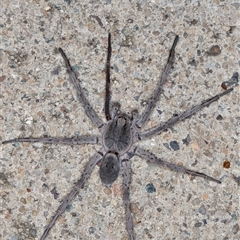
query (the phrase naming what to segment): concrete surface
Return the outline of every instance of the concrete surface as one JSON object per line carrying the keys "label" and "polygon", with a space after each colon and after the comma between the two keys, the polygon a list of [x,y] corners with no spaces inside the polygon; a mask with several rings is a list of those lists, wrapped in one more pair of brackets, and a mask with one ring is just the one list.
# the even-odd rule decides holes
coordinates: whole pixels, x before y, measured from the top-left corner
{"label": "concrete surface", "polygon": [[[68,136],[97,133],[76,99],[75,91],[70,83],[61,57],[57,50],[58,46],[64,49],[80,79],[90,101],[100,116],[104,118],[103,109],[105,76],[104,72],[108,32],[112,32],[112,86],[113,100],[121,102],[123,110],[127,112],[134,108],[141,110],[156,85],[167,59],[175,34],[181,36],[176,51],[175,63],[158,104],[146,128],[156,125],[172,116],[222,91],[221,83],[230,79],[234,72],[239,72],[240,34],[240,22],[239,18],[240,4],[236,1],[216,0],[212,1],[113,1],[56,1],[2,0],[1,25],[2,32],[1,43],[2,75],[1,79],[1,140],[19,137]],[[240,176],[239,143],[239,86],[233,92],[189,119],[158,136],[140,144],[163,159],[180,164],[222,180],[222,185],[168,171],[148,163],[144,160],[136,157],[132,159],[133,177],[131,188],[131,198],[136,240],[155,239],[182,239],[235,240],[240,239],[239,220],[239,194]],[[39,239],[45,227],[64,196],[68,193],[79,176],[88,159],[98,148],[97,146],[67,146],[21,143],[15,143],[2,146],[1,167],[1,240]],[[121,188],[121,176],[110,190],[101,185],[97,167],[84,188],[61,217],[51,232],[48,239],[116,239],[123,240],[127,238]],[[151,182],[157,190],[153,193],[148,193],[144,187]],[[181,149],[174,151],[169,144],[175,140]],[[230,168],[223,168],[224,161],[230,161]]]}

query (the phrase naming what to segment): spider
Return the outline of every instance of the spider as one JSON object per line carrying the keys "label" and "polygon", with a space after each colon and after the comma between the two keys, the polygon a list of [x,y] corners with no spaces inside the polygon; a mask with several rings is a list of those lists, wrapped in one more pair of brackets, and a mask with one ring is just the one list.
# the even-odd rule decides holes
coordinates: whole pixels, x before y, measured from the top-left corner
{"label": "spider", "polygon": [[136,155],[158,165],[180,173],[200,177],[218,183],[222,182],[214,178],[203,173],[170,163],[159,158],[152,153],[136,145],[136,143],[152,137],[171,127],[189,117],[234,90],[230,88],[177,115],[175,115],[165,122],[157,126],[144,131],[141,130],[148,120],[150,115],[154,108],[165,83],[168,75],[172,67],[177,43],[180,36],[176,36],[172,45],[166,65],[157,86],[147,104],[142,114],[138,114],[137,110],[133,110],[130,115],[121,112],[119,103],[115,102],[111,103],[110,84],[110,63],[112,50],[111,45],[111,35],[109,32],[108,37],[108,46],[106,66],[106,75],[105,98],[104,109],[107,122],[103,122],[88,101],[64,51],[59,47],[59,51],[65,63],[70,79],[76,90],[77,96],[90,120],[99,130],[100,134],[91,136],[87,135],[69,138],[42,137],[38,138],[17,138],[1,142],[4,144],[16,142],[39,142],[51,144],[66,144],[70,145],[79,144],[98,144],[102,148],[92,156],[85,167],[79,180],[75,183],[73,188],[69,194],[65,197],[45,229],[40,239],[45,240],[50,231],[59,217],[83,187],[86,181],[89,177],[93,169],[97,164],[100,165],[100,178],[103,185],[110,187],[117,178],[121,170],[123,170],[123,200],[125,208],[126,222],[126,229],[130,240],[135,240],[132,218],[130,210],[130,199],[129,188],[131,180],[131,158]]}

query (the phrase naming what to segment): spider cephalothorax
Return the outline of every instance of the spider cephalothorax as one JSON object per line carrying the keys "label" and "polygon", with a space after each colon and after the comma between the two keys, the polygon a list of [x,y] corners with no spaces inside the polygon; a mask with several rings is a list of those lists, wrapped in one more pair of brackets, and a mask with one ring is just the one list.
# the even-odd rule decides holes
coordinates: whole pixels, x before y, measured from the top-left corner
{"label": "spider cephalothorax", "polygon": [[133,134],[131,126],[131,122],[128,116],[126,115],[121,115],[117,116],[108,123],[106,129],[103,134],[103,143],[104,147],[110,151],[117,152],[121,155],[125,153],[131,147],[133,138]]}
{"label": "spider cephalothorax", "polygon": [[11,143],[16,141],[21,142],[40,142],[52,144],[96,144],[101,145],[101,149],[91,157],[88,163],[85,167],[80,178],[75,184],[72,190],[63,200],[50,222],[45,228],[40,240],[44,240],[48,236],[49,232],[54,225],[58,218],[64,211],[83,186],[96,164],[100,164],[100,179],[104,185],[109,186],[116,180],[119,175],[121,169],[123,169],[123,195],[126,217],[126,227],[129,239],[131,240],[135,239],[133,228],[132,217],[130,207],[129,187],[131,180],[131,158],[136,155],[154,163],[157,165],[163,166],[171,170],[204,178],[217,183],[221,183],[220,181],[203,173],[188,169],[163,160],[157,157],[152,153],[136,145],[135,143],[149,138],[173,126],[178,122],[183,120],[199,111],[204,107],[209,105],[223,96],[231,92],[233,88],[228,89],[192,108],[179,114],[174,116],[167,121],[155,127],[149,129],[145,131],[141,131],[141,129],[147,121],[158,99],[173,63],[175,50],[179,37],[176,36],[169,55],[168,60],[159,82],[143,113],[138,115],[136,110],[132,111],[131,117],[126,114],[120,112],[120,103],[113,103],[110,109],[110,69],[111,47],[111,36],[109,33],[108,42],[108,49],[106,69],[106,83],[105,106],[105,114],[107,122],[102,121],[88,101],[80,84],[76,77],[66,56],[61,47],[59,50],[65,62],[71,80],[76,90],[76,94],[84,109],[86,114],[90,119],[94,125],[98,128],[101,135],[87,136],[80,136],[72,138],[57,138],[53,137],[31,138],[20,138],[4,141],[3,144]]}

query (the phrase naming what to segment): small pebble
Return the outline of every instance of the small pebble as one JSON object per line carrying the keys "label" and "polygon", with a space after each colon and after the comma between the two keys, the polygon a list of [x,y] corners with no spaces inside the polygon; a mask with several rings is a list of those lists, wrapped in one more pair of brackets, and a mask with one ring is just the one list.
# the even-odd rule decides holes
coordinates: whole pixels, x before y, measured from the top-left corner
{"label": "small pebble", "polygon": [[230,168],[230,164],[231,166],[230,161],[226,160],[225,160],[223,163],[223,167],[226,168]]}
{"label": "small pebble", "polygon": [[103,190],[105,194],[110,195],[111,195],[112,192],[110,188],[104,188],[104,190]]}
{"label": "small pebble", "polygon": [[222,120],[224,118],[220,115],[219,115],[215,118],[218,120]]}
{"label": "small pebble", "polygon": [[163,210],[159,207],[158,209],[157,207],[157,211],[160,212]]}
{"label": "small pebble", "polygon": [[20,201],[24,204],[28,203],[27,202],[25,198],[21,198]]}
{"label": "small pebble", "polygon": [[180,147],[177,141],[171,141],[170,143],[170,147],[175,151],[180,149]]}
{"label": "small pebble", "polygon": [[17,148],[21,146],[20,145],[18,142],[14,142],[13,146]]}
{"label": "small pebble", "polygon": [[88,229],[89,233],[89,234],[93,234],[96,230],[96,228],[92,227],[91,227]]}
{"label": "small pebble", "polygon": [[69,212],[73,209],[72,205],[68,205],[66,208],[66,211]]}
{"label": "small pebble", "polygon": [[182,139],[184,145],[185,144],[187,146],[188,146],[191,140],[190,137],[189,133],[185,139]]}
{"label": "small pebble", "polygon": [[29,232],[30,236],[34,238],[36,237],[37,233],[36,229],[32,228],[29,230]]}
{"label": "small pebble", "polygon": [[59,197],[59,193],[57,191],[55,186],[50,192],[53,194],[55,200],[56,199]]}
{"label": "small pebble", "polygon": [[59,66],[55,66],[52,71],[53,76],[54,75],[58,75],[60,70],[60,67]]}
{"label": "small pebble", "polygon": [[207,224],[207,220],[205,219],[202,220],[204,224],[205,226]]}
{"label": "small pebble", "polygon": [[162,113],[163,112],[159,109],[157,109],[158,115],[161,115]]}
{"label": "small pebble", "polygon": [[196,222],[194,226],[197,227],[201,227],[202,223],[198,222],[197,223]]}
{"label": "small pebble", "polygon": [[206,215],[206,209],[204,205],[201,205],[201,206],[198,211],[200,213],[203,215]]}
{"label": "small pebble", "polygon": [[123,193],[122,190],[122,186],[118,184],[113,184],[112,188],[113,192],[114,195],[117,196],[121,197]]}
{"label": "small pebble", "polygon": [[195,151],[199,150],[199,146],[197,142],[193,142],[191,146],[193,151]]}
{"label": "small pebble", "polygon": [[235,224],[232,229],[232,231],[234,235],[238,233],[239,229],[239,225],[237,224]]}
{"label": "small pebble", "polygon": [[21,206],[18,210],[20,211],[18,212],[24,213],[26,210],[24,206]]}
{"label": "small pebble", "polygon": [[50,5],[49,7],[48,5],[45,9],[45,11],[50,11],[51,9]]}
{"label": "small pebble", "polygon": [[217,45],[212,46],[209,50],[208,53],[210,56],[216,56],[220,54],[221,52],[221,50],[219,46]]}
{"label": "small pebble", "polygon": [[131,203],[130,205],[130,209],[131,213],[134,213],[135,214],[139,212],[139,209],[136,203]]}
{"label": "small pebble", "polygon": [[238,185],[239,187],[240,185],[240,176],[238,177],[237,178],[234,174],[233,177],[233,178]]}
{"label": "small pebble", "polygon": [[148,193],[151,193],[156,192],[156,189],[152,183],[148,183],[150,184],[147,184],[145,188]]}

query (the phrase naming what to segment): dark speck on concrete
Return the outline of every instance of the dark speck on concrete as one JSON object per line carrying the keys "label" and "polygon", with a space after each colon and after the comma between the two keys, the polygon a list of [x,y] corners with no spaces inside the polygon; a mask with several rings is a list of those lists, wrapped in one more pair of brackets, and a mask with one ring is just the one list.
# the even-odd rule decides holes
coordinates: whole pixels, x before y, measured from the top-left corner
{"label": "dark speck on concrete", "polygon": [[200,213],[203,215],[207,214],[206,213],[206,209],[204,205],[201,205],[201,206],[198,211]]}
{"label": "dark speck on concrete", "polygon": [[92,227],[91,226],[88,230],[90,234],[93,234],[96,230],[96,228]]}
{"label": "dark speck on concrete", "polygon": [[72,0],[64,0],[69,6],[71,2],[71,1]]}
{"label": "dark speck on concrete", "polygon": [[76,214],[78,213],[74,212],[70,214],[73,216],[71,217],[76,217],[78,215]]}
{"label": "dark speck on concrete", "polygon": [[163,112],[159,109],[157,109],[158,114],[161,115],[162,113]]}
{"label": "dark speck on concrete", "polygon": [[197,63],[195,59],[193,58],[189,60],[188,64],[195,67],[197,66]]}
{"label": "dark speck on concrete", "polygon": [[147,184],[145,188],[148,193],[151,193],[156,192],[156,189],[152,183],[148,183],[150,184]]}
{"label": "dark speck on concrete", "polygon": [[55,186],[50,192],[54,195],[54,199],[57,199],[59,197],[59,193],[57,191]]}
{"label": "dark speck on concrete", "polygon": [[128,152],[127,154],[130,160],[134,155],[134,153]]}
{"label": "dark speck on concrete", "polygon": [[233,234],[237,234],[239,231],[239,224],[235,224],[232,229]]}
{"label": "dark speck on concrete", "polygon": [[170,143],[170,147],[175,151],[180,149],[179,145],[177,141],[171,141]]}
{"label": "dark speck on concrete", "polygon": [[224,118],[220,115],[219,115],[215,118],[218,120],[222,120]]}
{"label": "dark speck on concrete", "polygon": [[234,174],[233,177],[233,178],[238,185],[239,187],[240,185],[240,176],[238,177],[237,178]]}
{"label": "dark speck on concrete", "polygon": [[182,139],[184,145],[185,144],[187,146],[188,146],[191,140],[189,133],[185,139]]}
{"label": "dark speck on concrete", "polygon": [[196,226],[197,228],[202,226],[202,223],[200,222],[198,222],[194,224],[195,228]]}
{"label": "dark speck on concrete", "polygon": [[157,207],[157,211],[160,212],[163,210],[159,207],[158,209]]}
{"label": "dark speck on concrete", "polygon": [[235,72],[232,76],[230,80],[230,81],[234,83],[238,83],[238,79],[239,75],[238,72]]}
{"label": "dark speck on concrete", "polygon": [[231,213],[231,217],[233,220],[237,220],[238,218],[236,214],[234,212],[232,215]]}
{"label": "dark speck on concrete", "polygon": [[66,207],[66,211],[69,212],[71,211],[73,207],[71,206],[73,205],[69,205]]}
{"label": "dark speck on concrete", "polygon": [[202,221],[205,226],[207,224],[207,220],[205,219],[202,220]]}
{"label": "dark speck on concrete", "polygon": [[219,46],[217,45],[212,46],[209,50],[208,53],[210,56],[216,56],[220,54],[221,52],[221,50]]}
{"label": "dark speck on concrete", "polygon": [[185,223],[181,224],[186,228],[187,228],[187,224]]}
{"label": "dark speck on concrete", "polygon": [[13,146],[18,148],[20,145],[18,142],[14,142]]}
{"label": "dark speck on concrete", "polygon": [[60,66],[57,66],[53,68],[52,73],[54,75],[58,75],[59,74]]}

